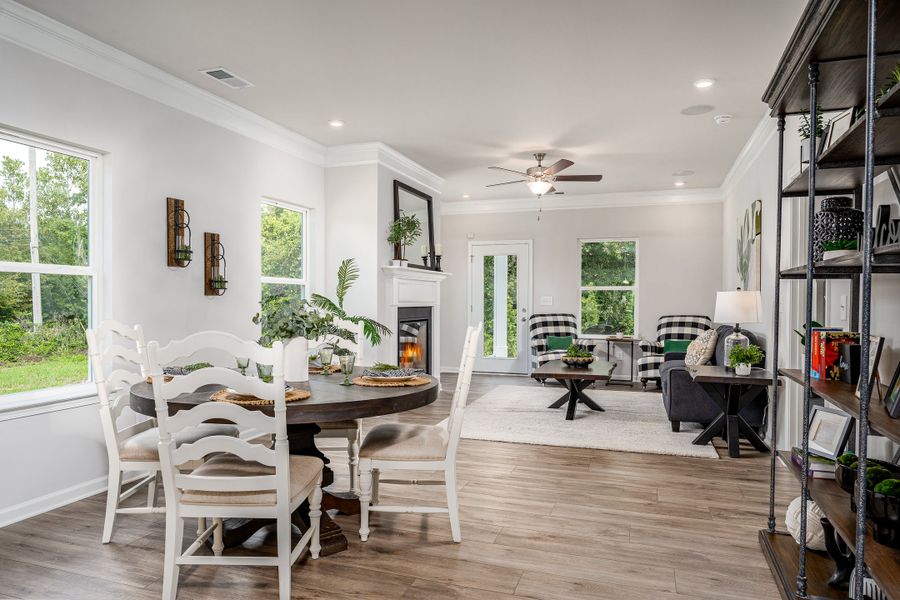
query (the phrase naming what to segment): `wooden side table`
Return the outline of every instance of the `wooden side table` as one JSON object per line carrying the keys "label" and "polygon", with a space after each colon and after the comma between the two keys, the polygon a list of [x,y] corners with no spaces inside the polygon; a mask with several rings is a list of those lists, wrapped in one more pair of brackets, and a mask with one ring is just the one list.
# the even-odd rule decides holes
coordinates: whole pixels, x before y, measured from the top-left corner
{"label": "wooden side table", "polygon": [[614,384],[631,386],[634,381],[634,376],[636,357],[635,347],[639,339],[634,337],[628,336],[618,337],[610,336],[606,338],[607,348],[607,360],[612,362],[611,350],[613,345],[622,345],[626,344],[630,347],[629,376],[628,380],[622,379],[617,379],[610,377],[606,384],[607,386]]}

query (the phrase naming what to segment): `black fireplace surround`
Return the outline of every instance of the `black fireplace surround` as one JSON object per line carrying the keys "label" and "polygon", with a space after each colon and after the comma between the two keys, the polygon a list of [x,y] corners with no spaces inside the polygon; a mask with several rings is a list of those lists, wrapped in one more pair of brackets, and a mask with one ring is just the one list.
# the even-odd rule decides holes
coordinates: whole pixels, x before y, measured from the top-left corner
{"label": "black fireplace surround", "polygon": [[432,374],[432,307],[398,307],[397,364],[402,368],[413,368],[424,369],[427,374]]}

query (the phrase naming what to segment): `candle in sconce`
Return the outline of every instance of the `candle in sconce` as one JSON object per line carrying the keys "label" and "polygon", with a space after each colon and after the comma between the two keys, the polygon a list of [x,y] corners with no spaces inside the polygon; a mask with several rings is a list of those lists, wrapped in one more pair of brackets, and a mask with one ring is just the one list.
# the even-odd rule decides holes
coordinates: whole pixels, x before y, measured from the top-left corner
{"label": "candle in sconce", "polygon": [[438,255],[442,255],[442,245],[440,244],[436,244],[435,249],[435,254]]}

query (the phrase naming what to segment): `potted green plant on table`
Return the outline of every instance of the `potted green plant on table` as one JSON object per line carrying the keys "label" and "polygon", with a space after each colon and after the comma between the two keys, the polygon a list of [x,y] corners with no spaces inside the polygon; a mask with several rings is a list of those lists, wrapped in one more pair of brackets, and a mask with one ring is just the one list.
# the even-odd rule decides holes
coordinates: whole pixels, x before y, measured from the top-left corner
{"label": "potted green plant on table", "polygon": [[561,358],[562,362],[571,367],[586,367],[594,361],[594,357],[591,351],[581,347],[573,343],[568,348],[565,353]]}
{"label": "potted green plant on table", "polygon": [[763,358],[762,351],[759,346],[751,344],[747,346],[736,345],[732,347],[729,356],[729,362],[734,368],[737,375],[742,376],[746,376],[750,375],[753,365],[761,363]]}
{"label": "potted green plant on table", "polygon": [[308,337],[318,329],[326,327],[327,318],[310,308],[306,301],[285,295],[276,295],[266,298],[261,304],[261,309],[252,319],[254,324],[260,325],[261,331],[259,343],[264,346],[271,346],[272,342],[278,340],[285,342],[285,380],[297,382],[309,381],[308,364]]}
{"label": "potted green plant on table", "polygon": [[394,245],[395,251],[393,263],[394,266],[407,266],[408,262],[405,257],[406,253],[406,248],[418,239],[422,233],[422,225],[418,216],[401,212],[401,216],[389,225],[387,241]]}

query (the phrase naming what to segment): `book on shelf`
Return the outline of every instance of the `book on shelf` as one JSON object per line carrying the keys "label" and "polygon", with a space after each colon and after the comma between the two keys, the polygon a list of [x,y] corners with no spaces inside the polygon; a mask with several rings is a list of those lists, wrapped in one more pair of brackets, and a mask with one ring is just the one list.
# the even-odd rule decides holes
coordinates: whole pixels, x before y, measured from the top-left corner
{"label": "book on shelf", "polygon": [[[808,458],[809,462],[807,472],[809,477],[822,479],[834,479],[835,461],[809,453]],[[802,450],[798,447],[792,447],[791,460],[798,467],[802,469],[803,462],[802,459]]]}
{"label": "book on shelf", "polygon": [[841,330],[839,328],[829,327],[812,327],[808,338],[809,346],[812,350],[810,358],[810,374],[812,378],[819,379],[820,359],[820,339],[823,332],[836,332]]}
{"label": "book on shelf", "polygon": [[811,375],[812,379],[837,381],[841,380],[841,358],[840,345],[845,344],[858,344],[860,339],[860,333],[823,328],[813,330],[812,340]]}

